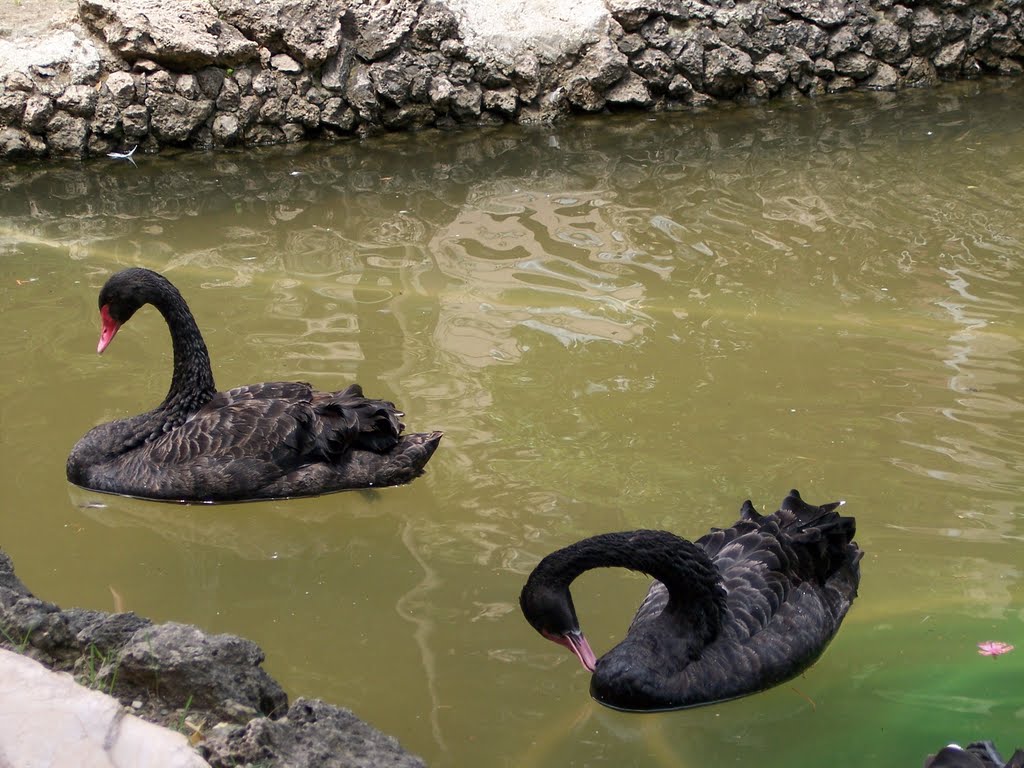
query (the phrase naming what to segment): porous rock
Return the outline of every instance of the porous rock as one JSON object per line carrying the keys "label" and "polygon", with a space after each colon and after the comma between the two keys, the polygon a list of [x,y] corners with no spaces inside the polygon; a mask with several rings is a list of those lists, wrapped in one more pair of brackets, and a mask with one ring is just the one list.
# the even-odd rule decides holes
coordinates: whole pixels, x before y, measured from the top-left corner
{"label": "porous rock", "polygon": [[242,726],[216,727],[200,747],[200,752],[214,768],[231,768],[235,766],[260,764],[273,757],[282,766],[315,766],[322,768],[423,768],[424,764],[421,759],[402,750],[396,741],[363,723],[351,711],[332,706],[321,701],[298,698],[283,717],[277,720],[266,718],[255,719]]}
{"label": "porous rock", "polygon": [[161,698],[173,707],[185,707],[191,698],[191,705],[212,712],[218,719],[233,720],[242,713],[270,715],[283,713],[287,705],[287,698],[280,686],[261,668],[265,656],[255,643],[233,635],[209,635],[192,626],[174,623],[146,626],[135,632],[111,662],[111,675],[117,673],[116,684],[144,691],[159,690]]}
{"label": "porous rock", "polygon": [[146,104],[150,111],[150,129],[159,140],[170,143],[184,143],[212,112],[215,104],[210,100],[192,100],[174,93],[153,92],[146,98]]}
{"label": "porous rock", "polygon": [[25,130],[36,133],[42,132],[52,116],[55,109],[52,100],[46,96],[39,93],[26,99],[22,117],[22,125]]}
{"label": "porous rock", "polygon": [[190,0],[186,3],[172,0],[79,0],[80,15],[84,22],[101,35],[107,44],[129,61],[145,57],[166,66],[190,67],[196,68],[212,64],[231,66],[256,58],[258,45],[247,38],[234,26],[220,19],[212,6],[202,0]]}
{"label": "porous rock", "polygon": [[338,50],[342,40],[342,19],[346,11],[346,4],[338,0],[265,0],[255,3],[250,0],[210,0],[221,18],[235,26],[244,34],[272,52],[289,54],[308,67],[314,68],[321,65]]}
{"label": "porous rock", "polygon": [[737,93],[742,88],[747,77],[755,70],[750,56],[743,51],[727,46],[722,46],[711,50],[705,56],[705,71],[704,75],[707,92],[716,96],[727,96]]}

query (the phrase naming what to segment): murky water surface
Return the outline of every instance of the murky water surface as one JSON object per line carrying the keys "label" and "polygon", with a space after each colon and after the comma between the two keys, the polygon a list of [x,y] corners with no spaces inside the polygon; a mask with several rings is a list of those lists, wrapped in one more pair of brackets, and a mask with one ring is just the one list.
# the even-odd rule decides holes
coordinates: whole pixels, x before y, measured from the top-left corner
{"label": "murky water surface", "polygon": [[[1024,81],[693,113],[575,121],[553,128],[437,133],[242,153],[192,154],[0,170],[0,228],[2,545],[33,592],[62,605],[125,610],[252,637],[268,652],[267,667],[290,691],[347,705],[436,766],[528,766],[919,765],[924,755],[951,741],[988,737],[1008,748],[1024,741],[1024,452],[1021,423],[1024,399]],[[639,527],[664,527],[690,537],[734,520],[743,498],[772,509],[792,485],[816,502],[845,497],[866,551],[861,596],[822,661],[793,683],[722,706],[651,716],[617,714],[589,701],[587,676],[568,653],[535,635],[518,613],[517,592],[539,556],[587,534]],[[112,270],[139,264],[166,272],[189,299],[207,338],[220,387],[273,379],[304,379],[328,389],[354,382],[405,407],[409,428],[447,432],[427,474],[408,487],[277,503],[185,508],[93,494],[67,486],[63,466],[69,448],[92,424],[151,408],[166,392],[171,353],[163,322],[153,310],[139,312],[103,357],[96,357],[98,289]],[[598,654],[621,638],[648,580],[604,570],[577,581],[575,605]],[[993,660],[975,653],[985,639],[1016,643],[1018,651]]]}

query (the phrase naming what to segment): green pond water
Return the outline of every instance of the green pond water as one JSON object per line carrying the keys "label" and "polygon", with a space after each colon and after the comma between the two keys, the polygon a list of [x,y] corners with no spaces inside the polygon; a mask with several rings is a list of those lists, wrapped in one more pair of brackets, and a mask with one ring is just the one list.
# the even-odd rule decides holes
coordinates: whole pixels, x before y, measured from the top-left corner
{"label": "green pond water", "polygon": [[[1024,742],[1024,444],[1024,79],[689,113],[573,120],[553,127],[418,134],[277,149],[0,168],[0,472],[0,543],[33,593],[62,605],[117,610],[248,636],[266,649],[266,667],[290,693],[346,705],[436,766],[906,766],[949,742],[991,737],[1007,753]],[[772,511],[791,486],[816,503],[844,497],[866,552],[860,596],[822,660],[793,682],[728,704],[643,717],[606,710],[589,699],[589,677],[570,654],[535,634],[518,613],[518,591],[541,555],[590,534],[641,527],[667,528],[689,538],[733,521],[744,498]],[[334,390],[353,382],[404,407],[411,431],[443,429],[446,435],[425,476],[406,487],[280,502],[188,507],[99,495],[68,486],[63,467],[69,448],[91,425],[151,408],[164,396],[170,375],[170,343],[162,320],[152,308],[140,311],[101,358],[96,294],[109,273],[134,264],[161,270],[183,290],[205,334],[219,387],[294,378]],[[599,656],[621,637],[649,582],[638,574],[606,570],[587,574],[573,586],[581,622]],[[1018,650],[994,659],[978,655],[977,642],[1014,642]]]}

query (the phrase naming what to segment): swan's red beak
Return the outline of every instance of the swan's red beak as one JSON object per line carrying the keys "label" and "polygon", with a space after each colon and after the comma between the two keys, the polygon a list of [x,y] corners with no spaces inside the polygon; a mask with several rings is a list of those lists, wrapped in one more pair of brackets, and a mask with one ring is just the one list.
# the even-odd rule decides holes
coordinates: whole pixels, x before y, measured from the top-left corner
{"label": "swan's red beak", "polygon": [[545,635],[550,640],[566,647],[578,658],[581,663],[588,671],[593,672],[596,667],[596,657],[587,640],[581,631],[569,632],[563,635]]}
{"label": "swan's red beak", "polygon": [[119,329],[121,324],[116,321],[110,316],[108,306],[104,305],[100,310],[102,325],[101,334],[97,348],[97,353],[101,355],[113,339]]}

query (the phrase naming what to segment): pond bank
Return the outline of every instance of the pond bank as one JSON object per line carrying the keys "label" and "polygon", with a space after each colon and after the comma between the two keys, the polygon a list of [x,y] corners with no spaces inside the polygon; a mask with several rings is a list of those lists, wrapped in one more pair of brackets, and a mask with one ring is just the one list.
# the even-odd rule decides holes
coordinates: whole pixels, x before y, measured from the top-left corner
{"label": "pond bank", "polygon": [[1012,0],[933,0],[905,5],[888,0],[769,0],[745,3],[732,0],[532,0],[516,5],[515,15],[478,0],[396,0],[386,3],[333,0],[271,0],[257,4],[234,0],[79,0],[77,9],[38,0],[23,0],[29,8],[53,9],[51,23],[25,21],[26,12],[6,8],[0,18],[9,31],[0,40],[0,157],[91,156],[132,149],[151,153],[167,146],[202,148],[261,145],[419,128],[545,122],[575,113],[698,108],[725,100],[817,95],[860,88],[891,90],[989,74],[1020,75],[1024,58],[1024,8]]}
{"label": "pond bank", "polygon": [[[423,761],[402,749],[395,740],[358,719],[353,713],[321,701],[299,698],[290,705],[281,686],[261,668],[264,652],[251,641],[232,635],[209,635],[192,626],[173,623],[157,624],[131,613],[110,614],[84,609],[63,609],[34,597],[16,576],[10,559],[0,551],[0,648],[23,655],[0,653],[0,763],[15,765],[70,764],[57,758],[74,755],[78,766],[167,766],[224,768],[255,763],[323,768],[423,767]],[[71,673],[82,685],[72,682],[67,675],[48,673],[42,668]]]}

